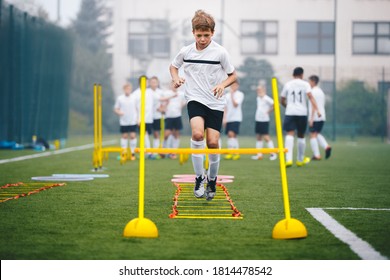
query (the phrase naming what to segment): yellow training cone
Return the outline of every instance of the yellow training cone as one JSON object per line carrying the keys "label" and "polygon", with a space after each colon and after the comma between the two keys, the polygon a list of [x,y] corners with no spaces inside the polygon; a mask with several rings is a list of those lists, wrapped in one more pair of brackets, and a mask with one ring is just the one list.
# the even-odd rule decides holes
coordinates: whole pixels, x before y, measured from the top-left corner
{"label": "yellow training cone", "polygon": [[123,235],[125,236],[123,237],[136,237],[153,238],[157,238],[158,236],[158,230],[155,224],[150,220],[146,218],[136,218],[132,220],[125,226],[125,227]]}
{"label": "yellow training cone", "polygon": [[303,238],[307,237],[308,234],[306,228],[303,223],[296,219],[292,218],[288,219],[284,219],[280,221],[275,225],[273,229],[272,236],[275,239],[288,239]]}

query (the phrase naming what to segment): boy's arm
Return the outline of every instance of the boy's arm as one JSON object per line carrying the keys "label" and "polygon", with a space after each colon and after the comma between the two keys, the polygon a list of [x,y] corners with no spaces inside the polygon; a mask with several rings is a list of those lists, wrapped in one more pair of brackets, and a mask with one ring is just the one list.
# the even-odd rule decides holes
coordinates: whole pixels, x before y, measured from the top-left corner
{"label": "boy's arm", "polygon": [[316,102],[312,94],[311,93],[310,91],[307,95],[312,105],[312,113],[313,111],[312,115],[314,116],[314,112],[317,112],[318,117],[321,117],[321,113],[320,113]]}
{"label": "boy's arm", "polygon": [[172,82],[175,88],[177,88],[184,84],[185,80],[184,78],[179,77],[179,69],[174,66],[171,64],[169,69],[171,74]]}
{"label": "boy's arm", "polygon": [[220,98],[224,93],[224,89],[232,84],[237,80],[237,76],[236,71],[234,71],[230,74],[228,74],[228,77],[220,84],[214,87],[212,90],[213,93],[216,98]]}

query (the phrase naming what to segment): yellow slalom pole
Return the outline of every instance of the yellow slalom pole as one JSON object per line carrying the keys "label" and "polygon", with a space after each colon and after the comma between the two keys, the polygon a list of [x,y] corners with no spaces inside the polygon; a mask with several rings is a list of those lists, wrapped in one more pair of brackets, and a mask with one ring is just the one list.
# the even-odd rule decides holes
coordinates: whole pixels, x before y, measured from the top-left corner
{"label": "yellow slalom pole", "polygon": [[98,157],[97,153],[98,149],[98,130],[97,125],[98,127],[97,112],[97,86],[98,85],[94,84],[93,89],[94,107],[94,142],[93,161],[93,166],[95,171],[97,171],[98,167]]}
{"label": "yellow slalom pole", "polygon": [[99,168],[101,169],[103,164],[102,163],[102,88],[100,84],[98,86],[98,160]]}
{"label": "yellow slalom pole", "polygon": [[138,217],[130,221],[126,226],[123,233],[124,237],[139,237],[154,238],[158,237],[158,230],[155,224],[150,220],[144,217],[144,200],[145,178],[145,132],[146,128],[145,119],[145,111],[146,77],[142,76],[140,81],[141,97],[141,103],[140,126],[140,146],[139,150],[140,154],[139,169],[139,202]]}
{"label": "yellow slalom pole", "polygon": [[272,78],[272,88],[274,103],[274,107],[276,130],[279,152],[280,171],[281,177],[282,188],[284,207],[285,215],[285,219],[281,220],[275,225],[272,233],[272,237],[276,239],[287,239],[302,238],[307,237],[307,232],[306,228],[303,223],[298,220],[291,218],[290,209],[288,190],[287,181],[287,175],[286,171],[284,150],[282,128],[281,123],[279,99],[277,80],[276,78]]}
{"label": "yellow slalom pole", "polygon": [[[164,153],[187,154],[233,154],[231,153],[238,154],[252,154],[261,153],[265,154],[276,153],[285,153],[286,149],[272,148],[248,148],[230,149],[226,148],[218,149],[207,149],[209,148],[202,149],[180,148],[145,148],[145,152],[150,153]],[[140,152],[141,148],[136,148],[134,152]]]}

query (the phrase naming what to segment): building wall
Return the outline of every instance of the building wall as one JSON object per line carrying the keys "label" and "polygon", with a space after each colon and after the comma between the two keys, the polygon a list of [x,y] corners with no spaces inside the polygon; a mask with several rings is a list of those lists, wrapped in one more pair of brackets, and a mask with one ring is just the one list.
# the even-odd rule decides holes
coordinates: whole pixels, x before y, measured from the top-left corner
{"label": "building wall", "polygon": [[[222,44],[227,48],[236,67],[240,66],[246,57],[241,52],[240,36],[241,20],[269,20],[278,22],[278,48],[276,54],[266,55],[253,55],[257,59],[267,59],[273,66],[277,77],[283,82],[291,78],[292,69],[296,66],[302,66],[307,74],[315,73],[321,76],[322,80],[333,81],[334,77],[334,62],[337,66],[336,76],[338,82],[353,79],[363,80],[372,86],[376,86],[379,80],[385,72],[385,80],[390,81],[390,55],[353,55],[352,50],[352,30],[354,21],[390,21],[390,0],[275,0],[271,1],[259,0],[170,0],[115,0],[113,6],[114,10],[113,43],[113,75],[114,87],[117,94],[121,91],[122,84],[128,79],[141,72],[158,76],[163,84],[171,81],[168,69],[170,62],[174,56],[185,43],[192,40],[191,19],[196,9],[203,9],[213,15],[217,22],[215,37],[222,36]],[[141,60],[130,57],[127,51],[128,45],[128,19],[165,19],[169,21],[171,26],[171,54],[169,58],[147,59]],[[297,43],[297,21],[327,21],[334,22],[335,16],[335,3],[337,3],[336,28],[336,57],[332,54],[324,55],[297,55],[296,47]],[[226,23],[221,25],[221,20]]]}

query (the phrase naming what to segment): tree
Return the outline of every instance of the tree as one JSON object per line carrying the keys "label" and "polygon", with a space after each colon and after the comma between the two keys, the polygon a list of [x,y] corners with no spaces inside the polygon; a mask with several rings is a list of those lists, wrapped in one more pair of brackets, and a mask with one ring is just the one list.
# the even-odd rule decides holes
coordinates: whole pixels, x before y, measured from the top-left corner
{"label": "tree", "polygon": [[245,94],[245,98],[242,106],[243,110],[243,121],[240,127],[240,134],[249,135],[254,135],[255,115],[257,105],[256,100],[257,95],[256,90],[258,84],[260,80],[265,80],[267,84],[267,94],[272,96],[271,81],[274,74],[274,71],[271,64],[265,60],[262,59],[258,60],[252,57],[248,57],[241,66],[237,67],[240,74],[241,78],[239,78],[240,84],[240,90]]}
{"label": "tree", "polygon": [[378,136],[382,131],[382,123],[380,106],[383,106],[380,94],[374,90],[365,88],[364,84],[359,81],[349,81],[337,94],[337,123],[345,125],[358,125],[359,129],[358,130],[360,134],[369,135],[374,135]]}
{"label": "tree", "polygon": [[82,0],[81,7],[76,19],[72,23],[70,27],[75,37],[75,43],[73,65],[70,109],[86,117],[89,125],[89,130],[93,129],[93,84],[97,83],[102,85],[103,123],[104,128],[112,132],[117,126],[117,119],[112,110],[114,103],[114,96],[112,87],[110,70],[111,66],[111,56],[107,53],[108,45],[106,39],[108,34],[107,27],[111,24],[105,20],[107,11],[103,5],[102,0]]}

